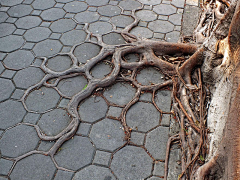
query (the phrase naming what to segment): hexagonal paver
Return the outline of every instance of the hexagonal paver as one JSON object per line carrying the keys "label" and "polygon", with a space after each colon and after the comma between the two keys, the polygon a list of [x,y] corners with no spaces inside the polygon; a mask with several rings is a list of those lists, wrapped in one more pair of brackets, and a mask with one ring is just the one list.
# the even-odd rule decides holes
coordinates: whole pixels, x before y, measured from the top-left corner
{"label": "hexagonal paver", "polygon": [[145,146],[151,155],[156,159],[164,160],[165,158],[166,151],[166,147],[169,136],[168,137],[169,129],[168,127],[162,127],[160,126],[147,134],[146,138],[146,142]]}
{"label": "hexagonal paver", "polygon": [[1,83],[0,90],[0,101],[2,101],[8,99],[10,97],[12,93],[15,88],[12,82],[11,81],[11,80],[4,79],[0,78],[0,85]]}
{"label": "hexagonal paver", "polygon": [[144,4],[151,5],[156,5],[160,4],[162,0],[137,0],[140,2]]}
{"label": "hexagonal paver", "polygon": [[132,23],[134,20],[132,17],[124,15],[117,15],[119,16],[114,16],[111,20],[111,22],[117,26],[117,27],[121,27],[123,28]]}
{"label": "hexagonal paver", "polygon": [[[97,56],[101,49],[101,47],[95,44],[89,43],[84,43],[76,47],[73,53],[77,58],[80,63],[86,63],[86,61],[96,56]],[[90,52],[92,53],[89,53]]]}
{"label": "hexagonal paver", "polygon": [[175,25],[181,25],[182,15],[183,14],[174,14],[170,16],[169,17],[169,21]]}
{"label": "hexagonal paver", "polygon": [[0,141],[0,147],[2,155],[8,157],[17,157],[26,153],[30,151],[35,149],[38,144],[39,140],[39,139],[34,127],[24,125],[20,125],[6,131]]}
{"label": "hexagonal paver", "polygon": [[94,34],[99,34],[101,35],[111,31],[112,29],[112,25],[110,23],[106,22],[93,22],[95,23],[91,23],[89,26],[89,31],[93,33]]}
{"label": "hexagonal paver", "polygon": [[50,69],[54,71],[57,71],[58,72],[66,70],[71,67],[72,62],[70,57],[68,56],[63,56],[59,55],[57,56],[56,56],[52,58],[48,59],[47,66]]}
{"label": "hexagonal paver", "polygon": [[98,10],[99,14],[104,15],[102,16],[107,16],[111,17],[112,16],[119,15],[121,13],[121,9],[117,6],[110,5],[106,5],[106,6],[99,7]]}
{"label": "hexagonal paver", "polygon": [[56,168],[50,157],[48,156],[43,155],[39,154],[36,154],[29,156],[18,162],[17,163],[10,176],[10,177],[12,180],[17,179],[19,179],[19,175],[21,175],[21,179],[37,180],[44,179],[52,179],[55,173],[56,169]]}
{"label": "hexagonal paver", "polygon": [[51,32],[49,29],[50,28],[40,27],[37,27],[33,28],[29,30],[27,30],[25,34],[24,35],[24,36],[27,41],[34,42],[38,42],[48,38],[50,36]]}
{"label": "hexagonal paver", "polygon": [[55,107],[56,107],[57,103],[58,102],[60,97],[58,93],[54,89],[50,88],[48,88],[42,87],[41,89],[32,91],[28,96],[26,100],[26,106],[27,106],[29,110],[37,112],[44,112]]}
{"label": "hexagonal paver", "polygon": [[19,28],[25,29],[29,29],[37,26],[40,25],[40,24],[42,21],[39,17],[35,16],[27,16],[25,17],[20,18],[16,21],[15,25]]}
{"label": "hexagonal paver", "polygon": [[109,74],[111,73],[112,69],[112,67],[108,64],[103,62],[101,63],[100,63],[94,66],[91,70],[91,74],[94,78],[98,78],[101,79],[105,77]]}
{"label": "hexagonal paver", "polygon": [[8,17],[7,13],[3,12],[0,12],[0,23],[4,22]]}
{"label": "hexagonal paver", "polygon": [[19,4],[23,2],[23,0],[10,0],[12,1],[6,0],[1,0],[1,5],[6,6],[13,6]]}
{"label": "hexagonal paver", "polygon": [[[108,109],[108,107],[106,103],[103,98],[99,97],[91,97],[87,99],[80,105],[79,112],[79,114],[81,118],[81,120],[88,122],[94,122],[104,117],[105,117],[106,113]],[[100,107],[102,108],[97,108]]]}
{"label": "hexagonal paver", "polygon": [[108,4],[109,0],[103,0],[99,1],[93,0],[86,0],[87,3],[92,6],[100,6]]}
{"label": "hexagonal paver", "polygon": [[98,149],[108,150],[109,151],[113,151],[120,147],[125,143],[124,140],[124,135],[125,135],[120,122],[115,120],[105,119],[93,125],[92,129],[89,136]]}
{"label": "hexagonal paver", "polygon": [[139,102],[135,104],[129,109],[129,110],[126,115],[126,121],[128,125],[129,126],[133,129],[140,131],[146,132],[155,127],[158,125],[159,125],[160,118],[160,114],[155,107],[151,104],[149,103]]}
{"label": "hexagonal paver", "polygon": [[143,27],[137,27],[133,28],[130,32],[132,32],[130,33],[138,37],[151,38],[152,38],[153,34],[153,32],[147,28]]}
{"label": "hexagonal paver", "polygon": [[57,40],[52,40],[46,39],[48,40],[45,40],[39,43],[37,43],[33,49],[33,51],[36,55],[37,56],[50,56],[57,53],[61,50],[62,46],[62,44]]}
{"label": "hexagonal paver", "polygon": [[121,106],[125,105],[134,97],[136,90],[135,88],[134,88],[130,85],[126,83],[116,83],[110,88],[105,90],[104,95],[107,100],[115,104],[121,105]]}
{"label": "hexagonal paver", "polygon": [[17,70],[28,67],[32,62],[34,59],[34,57],[32,53],[30,52],[32,51],[21,50],[19,50],[12,53],[9,53],[6,58],[5,58],[3,62],[4,62],[5,66],[8,68]]}
{"label": "hexagonal paver", "polygon": [[174,6],[166,4],[162,4],[154,6],[153,11],[154,11],[158,14],[163,15],[170,15],[176,13],[177,10],[178,9],[174,7]]}
{"label": "hexagonal paver", "polygon": [[44,10],[50,8],[54,6],[56,2],[53,0],[35,0],[32,4],[33,8],[39,10]]}
{"label": "hexagonal paver", "polygon": [[138,2],[134,0],[128,0],[124,1],[121,1],[119,4],[120,6],[126,10],[131,10],[141,7],[141,4]]}
{"label": "hexagonal paver", "polygon": [[16,50],[22,46],[24,42],[24,39],[20,36],[12,35],[11,35],[4,37],[0,38],[0,51],[6,52],[10,52]]}
{"label": "hexagonal paver", "polygon": [[76,173],[74,177],[73,176],[73,180],[87,179],[85,178],[87,177],[88,179],[95,180],[114,180],[116,179],[108,168],[98,166],[94,165],[91,165],[83,169]]}
{"label": "hexagonal paver", "polygon": [[74,0],[55,0],[56,2],[63,3],[67,3],[72,1]]}
{"label": "hexagonal paver", "polygon": [[43,77],[45,75],[41,69],[33,67],[28,67],[28,68],[18,71],[16,75],[15,75],[13,79],[15,84],[16,84],[16,87],[23,88],[25,89],[39,82]]}
{"label": "hexagonal paver", "polygon": [[62,170],[58,170],[56,174],[54,179],[57,180],[72,180],[74,173],[75,172],[71,172]]}
{"label": "hexagonal paver", "polygon": [[0,37],[1,37],[12,34],[14,32],[16,28],[13,24],[6,23],[2,23],[1,25],[0,23]]}
{"label": "hexagonal paver", "polygon": [[74,18],[80,23],[88,23],[96,21],[99,19],[100,15],[96,12],[84,11],[86,12],[77,13]]}
{"label": "hexagonal paver", "polygon": [[125,44],[125,41],[122,36],[118,33],[109,33],[105,35],[103,35],[103,42],[107,44],[112,45]]}
{"label": "hexagonal paver", "polygon": [[19,4],[21,5],[14,6],[10,8],[7,12],[11,17],[19,17],[17,18],[25,16],[30,14],[33,9],[30,5]]}
{"label": "hexagonal paver", "polygon": [[83,76],[76,76],[76,77],[64,79],[59,82],[58,86],[57,86],[60,91],[60,92],[69,97],[70,97],[76,94],[82,90],[85,86],[88,83],[86,78]]}
{"label": "hexagonal paver", "polygon": [[170,111],[171,103],[171,91],[163,90],[159,91],[161,90],[157,91],[155,97],[155,101],[158,107],[163,111],[169,112]]}
{"label": "hexagonal paver", "polygon": [[72,30],[72,31],[64,33],[60,39],[61,42],[65,45],[74,46],[72,45],[78,44],[84,41],[86,37],[86,35],[87,35],[85,31],[81,30]]}
{"label": "hexagonal paver", "polygon": [[146,22],[151,21],[152,21],[156,19],[157,18],[157,14],[152,11],[148,10],[141,10],[136,12],[136,16],[142,20],[143,21],[148,21]]}
{"label": "hexagonal paver", "polygon": [[90,138],[85,137],[75,136],[70,140],[63,144],[59,151],[58,152],[54,157],[56,161],[60,167],[64,167],[75,171],[91,163],[94,153],[94,148],[89,139]]}
{"label": "hexagonal paver", "polygon": [[42,12],[40,16],[41,16],[43,20],[50,21],[54,21],[64,17],[64,16],[66,13],[63,9],[57,8],[50,8],[52,9],[45,10]]}
{"label": "hexagonal paver", "polygon": [[5,69],[1,62],[0,61],[0,75],[4,70]]}
{"label": "hexagonal paver", "polygon": [[157,84],[165,82],[164,81],[163,77],[164,78],[163,74],[162,74],[156,69],[152,67],[148,67],[143,69],[139,72],[138,73],[136,79],[140,84],[145,85]]}
{"label": "hexagonal paver", "polygon": [[166,36],[166,41],[169,42],[176,42],[174,43],[178,42],[180,36],[180,32],[176,31],[172,31],[174,32],[167,33]]}
{"label": "hexagonal paver", "polygon": [[67,127],[71,120],[66,111],[61,109],[53,109],[55,110],[46,113],[41,117],[38,123],[38,125],[40,128],[44,133],[45,134],[50,136],[54,136],[58,134]]}
{"label": "hexagonal paver", "polygon": [[113,155],[113,159],[111,164],[111,168],[119,180],[120,179],[144,179],[150,176],[152,167],[152,160],[148,154],[142,148],[133,146],[127,146],[117,152]]}
{"label": "hexagonal paver", "polygon": [[22,119],[26,113],[25,109],[23,107],[22,103],[20,102],[9,100],[2,103],[0,103],[0,127],[1,129],[5,129],[18,123],[22,121]]}
{"label": "hexagonal paver", "polygon": [[172,4],[176,7],[180,8],[184,8],[185,0],[172,0],[171,4]]}
{"label": "hexagonal paver", "polygon": [[88,5],[84,2],[75,1],[73,2],[67,3],[63,8],[66,12],[75,13],[81,12],[86,10],[88,7]]}
{"label": "hexagonal paver", "polygon": [[148,27],[150,27],[148,28],[155,32],[163,33],[167,33],[173,30],[174,26],[174,25],[167,21],[160,20],[157,20],[150,22]]}
{"label": "hexagonal paver", "polygon": [[62,33],[66,32],[73,29],[76,25],[76,23],[71,19],[61,19],[57,21],[56,21],[51,24],[50,28],[53,32]]}

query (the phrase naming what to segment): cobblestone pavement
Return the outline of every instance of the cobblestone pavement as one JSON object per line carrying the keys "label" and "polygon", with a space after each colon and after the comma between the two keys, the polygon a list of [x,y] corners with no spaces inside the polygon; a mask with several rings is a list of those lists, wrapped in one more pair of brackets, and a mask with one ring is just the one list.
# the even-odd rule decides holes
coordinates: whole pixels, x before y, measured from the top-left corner
{"label": "cobblestone pavement", "polygon": [[[152,92],[144,92],[138,101],[126,112],[126,123],[132,128],[130,143],[126,144],[124,130],[119,118],[126,105],[136,95],[136,88],[128,82],[117,82],[110,86],[97,91],[80,102],[78,109],[81,122],[75,134],[58,149],[56,154],[48,156],[42,152],[47,152],[57,143],[56,138],[65,128],[72,125],[73,120],[66,110],[69,101],[80,91],[86,89],[89,79],[80,74],[65,76],[56,83],[53,77],[47,84],[56,84],[55,88],[45,84],[39,88],[35,85],[52,72],[67,72],[75,59],[80,67],[99,54],[101,48],[92,34],[98,34],[102,35],[104,43],[111,45],[124,44],[124,40],[118,32],[135,21],[132,10],[138,9],[135,14],[141,21],[130,32],[136,36],[171,42],[178,42],[184,13],[187,21],[193,19],[190,13],[196,14],[198,2],[194,0],[85,0],[0,0],[1,4],[0,9],[0,157],[0,180],[52,180],[111,180],[115,179],[126,180],[135,180],[146,179],[153,180],[162,179],[164,175],[164,164],[166,145],[169,136],[174,130],[174,120],[170,120],[171,96],[171,90],[158,90],[155,97],[156,105],[165,113],[161,114],[152,103]],[[143,85],[147,85],[164,81],[164,75],[152,67],[146,67],[137,74],[136,80]],[[92,77],[101,79],[107,76],[114,68],[108,58],[104,61],[100,62],[91,69],[90,73]],[[175,162],[179,157],[179,150],[175,145],[171,151],[169,179],[176,179],[181,167]],[[125,57],[128,62],[137,62],[139,57],[135,54],[130,54]],[[46,69],[40,68],[43,60],[38,57],[50,57],[46,61]],[[188,31],[191,27],[184,26]],[[41,136],[46,138],[39,137],[39,131]]]}

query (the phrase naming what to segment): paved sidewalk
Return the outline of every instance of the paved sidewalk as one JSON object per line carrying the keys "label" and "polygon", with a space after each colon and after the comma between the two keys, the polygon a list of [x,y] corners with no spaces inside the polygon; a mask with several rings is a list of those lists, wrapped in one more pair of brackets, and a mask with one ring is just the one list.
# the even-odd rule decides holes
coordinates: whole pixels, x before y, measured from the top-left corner
{"label": "paved sidewalk", "polygon": [[[198,5],[197,0],[79,0],[0,0],[0,138],[0,180],[68,180],[72,179],[77,180],[140,180],[144,179],[153,180],[164,179],[164,164],[166,145],[169,135],[175,132],[175,121],[166,113],[171,111],[171,90],[157,90],[155,99],[157,106],[165,112],[162,116],[152,103],[152,93],[146,92],[141,95],[139,101],[130,108],[126,115],[126,123],[132,128],[130,145],[123,140],[125,135],[119,117],[126,104],[134,97],[137,89],[128,82],[117,82],[111,86],[100,90],[103,95],[99,96],[97,92],[81,102],[78,110],[81,120],[80,125],[75,135],[61,146],[53,157],[35,153],[16,162],[17,158],[33,150],[48,151],[54,145],[55,141],[44,141],[40,139],[34,126],[40,128],[44,135],[51,136],[56,136],[70,124],[72,120],[66,110],[67,105],[73,96],[86,87],[88,80],[86,76],[80,75],[61,79],[56,87],[52,88],[44,86],[39,89],[34,89],[26,96],[25,105],[20,100],[26,90],[33,86],[43,79],[46,74],[40,67],[42,60],[38,57],[49,57],[46,65],[49,70],[58,72],[67,71],[72,65],[72,59],[68,56],[55,55],[59,52],[67,53],[72,50],[80,66],[86,63],[100,52],[101,46],[85,40],[93,34],[98,34],[102,35],[104,43],[112,45],[125,43],[123,38],[114,31],[123,29],[135,20],[131,15],[133,9],[143,7],[135,13],[140,19],[139,24],[131,30],[132,34],[140,37],[171,42],[177,42],[183,27],[185,35],[191,35],[194,25],[190,28],[189,23],[196,23]],[[163,75],[151,66],[140,71],[136,78],[139,83],[146,85],[163,81]],[[171,151],[169,179],[176,179],[181,170],[181,166],[177,162],[181,152],[175,145]],[[113,68],[107,59],[92,68],[90,73],[95,78],[103,78],[109,74]],[[139,57],[135,54],[130,54],[124,58],[129,62],[137,61]],[[96,42],[96,38],[90,38],[92,42]],[[182,27],[182,22],[188,24]]]}

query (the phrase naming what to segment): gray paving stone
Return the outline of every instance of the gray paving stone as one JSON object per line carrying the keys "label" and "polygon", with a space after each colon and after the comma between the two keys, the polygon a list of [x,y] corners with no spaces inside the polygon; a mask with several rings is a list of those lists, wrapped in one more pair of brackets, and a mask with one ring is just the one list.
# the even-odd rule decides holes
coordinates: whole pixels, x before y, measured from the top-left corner
{"label": "gray paving stone", "polygon": [[1,62],[0,61],[0,75],[4,70],[5,69]]}
{"label": "gray paving stone", "polygon": [[155,127],[158,125],[159,125],[160,118],[160,114],[157,110],[152,104],[148,103],[140,102],[138,102],[132,106],[129,110],[126,115],[126,121],[127,123],[132,129],[144,132],[146,132]]}
{"label": "gray paving stone", "polygon": [[[77,58],[80,63],[86,63],[86,61],[96,56],[97,56],[101,49],[101,47],[97,45],[89,43],[84,43],[76,47],[73,53]],[[89,53],[90,52],[92,53]]]}
{"label": "gray paving stone", "polygon": [[13,164],[13,162],[9,160],[3,159],[1,157],[0,162],[0,174],[3,175],[7,175],[9,172]]}
{"label": "gray paving stone", "polygon": [[169,128],[167,127],[161,127],[161,126],[157,128],[148,133],[146,137],[146,142],[145,146],[149,152],[155,159],[160,160],[164,160],[165,158],[166,151],[166,147],[168,139],[169,135],[168,137]]}
{"label": "gray paving stone", "polygon": [[27,41],[34,42],[39,42],[48,38],[51,33],[52,32],[48,29],[50,28],[40,27],[37,27],[33,28],[29,30],[27,30],[25,34],[24,35],[24,36]]}
{"label": "gray paving stone", "polygon": [[113,155],[113,159],[111,164],[111,168],[117,177],[117,178],[121,180],[130,179],[143,179],[148,177],[151,173],[152,165],[152,161],[149,155],[142,148],[133,146],[127,146],[117,152]]}
{"label": "gray paving stone", "polygon": [[6,57],[7,53],[4,53],[0,52],[0,61],[4,59]]}
{"label": "gray paving stone", "polygon": [[8,17],[7,13],[3,12],[0,12],[0,23],[4,22]]}
{"label": "gray paving stone", "polygon": [[108,64],[104,62],[100,62],[102,63],[97,64],[92,68],[90,72],[94,78],[96,78],[101,79],[105,77],[109,74],[111,73],[112,69],[112,67]]}
{"label": "gray paving stone", "polygon": [[164,167],[165,163],[163,162],[155,162],[154,166],[153,175],[160,176],[164,176]]}
{"label": "gray paving stone", "polygon": [[74,0],[56,0],[56,2],[63,3],[67,3],[72,1]]}
{"label": "gray paving stone", "polygon": [[64,17],[64,16],[66,13],[63,9],[57,8],[50,8],[52,9],[45,10],[40,14],[42,15],[40,15],[43,20],[50,21],[54,21]]}
{"label": "gray paving stone", "polygon": [[108,4],[109,0],[103,0],[99,1],[93,0],[86,0],[87,3],[91,6],[102,6]]}
{"label": "gray paving stone", "polygon": [[6,0],[1,0],[1,5],[6,6],[13,6],[19,4],[23,2],[23,0],[10,0],[12,1]]}
{"label": "gray paving stone", "polygon": [[132,142],[137,145],[143,145],[144,144],[144,140],[145,134],[143,133],[135,132],[131,132],[131,142]]}
{"label": "gray paving stone", "polygon": [[138,24],[138,26],[143,27],[147,27],[148,23],[149,22],[142,21],[140,20]]}
{"label": "gray paving stone", "polygon": [[0,127],[1,129],[5,129],[14,125],[22,121],[22,119],[26,113],[26,112],[21,103],[22,102],[12,101],[14,100],[9,100],[2,103],[0,103],[0,110],[1,108],[0,115]]}
{"label": "gray paving stone", "polygon": [[14,71],[6,69],[2,74],[1,77],[8,78],[9,79],[13,79],[11,78],[15,75],[16,71]]}
{"label": "gray paving stone", "polygon": [[53,0],[35,0],[32,4],[33,8],[39,10],[44,10],[52,7],[57,3]]}
{"label": "gray paving stone", "polygon": [[171,2],[171,0],[162,0],[162,3],[165,4],[170,4]]}
{"label": "gray paving stone", "polygon": [[172,0],[171,4],[175,6],[176,7],[180,8],[184,8],[185,0]]}
{"label": "gray paving stone", "polygon": [[42,21],[39,17],[35,16],[28,16],[20,18],[16,21],[15,25],[19,28],[25,29],[29,29],[37,26],[41,24]]}
{"label": "gray paving stone", "polygon": [[143,4],[152,5],[156,5],[160,4],[162,0],[137,0]]}
{"label": "gray paving stone", "polygon": [[10,17],[5,21],[8,23],[15,23],[16,22],[18,18],[14,18]]}
{"label": "gray paving stone", "polygon": [[164,114],[162,115],[161,126],[169,126],[170,124],[170,115],[168,114]]}
{"label": "gray paving stone", "polygon": [[96,12],[84,11],[86,12],[77,13],[74,18],[78,21],[76,22],[83,23],[88,23],[97,21],[99,19],[100,15]]}
{"label": "gray paving stone", "polygon": [[66,33],[64,33],[60,39],[61,42],[65,45],[74,46],[72,45],[78,44],[84,41],[86,37],[86,35],[87,35],[85,31],[81,30],[74,30],[70,31]]}
{"label": "gray paving stone", "polygon": [[125,60],[128,62],[138,62],[140,58],[138,54],[128,54],[124,56]]}
{"label": "gray paving stone", "polygon": [[153,32],[147,28],[143,27],[137,27],[133,28],[130,32],[134,35],[140,37],[148,38],[152,38],[153,34]]}
{"label": "gray paving stone", "polygon": [[84,11],[88,8],[88,6],[85,2],[73,1],[74,2],[67,3],[63,8],[66,12],[77,13]]}
{"label": "gray paving stone", "polygon": [[174,32],[167,33],[165,39],[166,37],[166,41],[171,42],[176,42],[174,43],[178,42],[180,36],[180,32],[176,31],[172,31]]}
{"label": "gray paving stone", "polygon": [[[81,120],[84,121],[92,123],[104,117],[105,117],[106,113],[108,109],[108,107],[104,99],[100,97],[91,97],[87,99],[80,105],[79,112],[78,110]],[[100,107],[102,108],[99,108]]]}
{"label": "gray paving stone", "polygon": [[93,162],[94,164],[98,164],[106,166],[109,166],[109,162],[111,157],[111,153],[102,151],[96,151],[96,152]]}
{"label": "gray paving stone", "polygon": [[111,23],[115,24],[117,27],[121,27],[123,28],[132,23],[134,20],[132,17],[124,15],[117,15],[119,16],[115,16],[111,19]]}
{"label": "gray paving stone", "polygon": [[74,177],[73,176],[73,180],[82,180],[80,179],[89,180],[116,180],[116,179],[108,168],[98,166],[94,165],[91,165],[83,169],[76,173]]}
{"label": "gray paving stone", "polygon": [[81,91],[85,86],[88,83],[85,77],[83,76],[76,76],[76,77],[64,79],[59,82],[58,86],[57,86],[61,93],[62,93],[67,96],[69,96],[69,97],[74,95]]}
{"label": "gray paving stone", "polygon": [[65,18],[70,19],[74,17],[76,15],[73,13],[67,13],[65,16]]}
{"label": "gray paving stone", "polygon": [[19,48],[23,45],[24,41],[24,39],[20,36],[12,35],[11,35],[4,37],[0,38],[0,51],[5,52],[11,52],[18,49]]}
{"label": "gray paving stone", "polygon": [[165,35],[161,33],[154,33],[153,37],[159,39],[164,39],[164,37]]}
{"label": "gray paving stone", "polygon": [[25,16],[30,14],[33,9],[30,5],[26,5],[20,4],[21,5],[13,6],[6,12],[10,15],[8,16],[15,17],[19,17],[17,18]]}
{"label": "gray paving stone", "polygon": [[23,122],[32,124],[36,124],[39,119],[40,115],[41,114],[31,113],[27,113],[27,114],[24,118]]}
{"label": "gray paving stone", "polygon": [[134,96],[136,91],[137,90],[130,85],[126,83],[116,83],[110,88],[106,89],[103,95],[104,95],[106,99],[112,103],[122,106],[127,104]]}
{"label": "gray paving stone", "polygon": [[176,31],[181,31],[181,26],[175,26],[174,29]]}
{"label": "gray paving stone", "polygon": [[95,22],[90,24],[89,27],[89,31],[93,33],[94,34],[101,34],[99,35],[105,34],[111,31],[113,27],[112,26],[110,23],[106,22],[101,22],[102,21],[98,22]]}
{"label": "gray paving stone", "polygon": [[139,2],[132,0],[125,0],[127,1],[122,1],[118,4],[124,9],[127,10],[131,10],[141,7],[141,4]]}
{"label": "gray paving stone", "polygon": [[153,177],[146,179],[149,180],[162,180],[162,178],[157,177],[153,176]]}
{"label": "gray paving stone", "polygon": [[89,132],[90,132],[91,124],[85,123],[80,123],[80,125],[76,133],[76,134],[81,135],[88,136]]}
{"label": "gray paving stone", "polygon": [[158,19],[163,20],[168,20],[168,16],[164,15],[160,15],[159,14]]}
{"label": "gray paving stone", "polygon": [[54,136],[58,134],[68,126],[71,121],[71,119],[68,115],[66,111],[61,109],[53,109],[55,110],[46,113],[42,115],[42,116],[38,122],[38,125],[43,132],[45,134],[50,136]]}
{"label": "gray paving stone", "polygon": [[110,0],[111,1],[107,4],[114,5],[118,5],[119,2],[118,1]]}
{"label": "gray paving stone", "polygon": [[70,100],[68,99],[62,98],[58,106],[58,107],[67,108],[67,106]]}
{"label": "gray paving stone", "polygon": [[50,56],[55,54],[59,52],[60,52],[61,48],[62,48],[62,44],[57,40],[51,40],[47,39],[41,42],[37,43],[33,49],[33,51],[36,55],[37,56]]}
{"label": "gray paving stone", "polygon": [[68,169],[76,171],[81,168],[91,163],[93,158],[94,152],[95,151],[93,146],[90,141],[89,138],[86,137],[74,136],[74,138],[64,143],[58,152],[54,157],[56,161],[60,167],[64,167]]}
{"label": "gray paving stone", "polygon": [[57,71],[58,72],[66,70],[70,68],[72,63],[71,58],[68,56],[63,56],[59,55],[48,59],[47,66],[50,69],[54,71]]}
{"label": "gray paving stone", "polygon": [[13,99],[20,100],[20,99],[23,95],[24,94],[24,90],[18,89],[16,89],[11,97]]}
{"label": "gray paving stone", "polygon": [[17,157],[26,153],[30,151],[35,149],[38,144],[39,140],[38,136],[34,128],[30,126],[22,125],[20,125],[6,131],[3,135],[0,141],[0,147],[2,155],[2,156],[9,157]]}
{"label": "gray paving stone", "polygon": [[16,87],[26,89],[31,86],[37,83],[43,78],[45,74],[43,73],[41,69],[33,67],[28,67],[28,68],[18,71],[16,75],[14,76],[13,80],[16,85]]}
{"label": "gray paving stone", "polygon": [[34,47],[35,43],[28,43],[28,42],[24,44],[23,49],[30,50]]}
{"label": "gray paving stone", "polygon": [[72,30],[74,27],[75,29],[76,23],[71,19],[61,19],[57,21],[56,21],[51,24],[50,28],[53,32],[62,33]]}
{"label": "gray paving stone", "polygon": [[58,170],[54,179],[55,180],[72,180],[72,178],[74,174],[73,172],[64,171],[62,170]]}
{"label": "gray paving stone", "polygon": [[30,4],[35,0],[24,0],[23,4]]}
{"label": "gray paving stone", "polygon": [[146,101],[151,102],[152,100],[152,93],[147,92],[143,92],[140,97],[139,100],[142,101]]}
{"label": "gray paving stone", "polygon": [[11,180],[15,180],[19,179],[19,175],[21,174],[21,178],[24,179],[34,180],[47,179],[52,179],[56,170],[56,168],[50,157],[48,156],[38,154],[34,154],[34,155],[29,156],[18,162],[17,163],[10,176]]}
{"label": "gray paving stone", "polygon": [[120,122],[115,120],[105,119],[101,121],[100,121],[93,125],[92,129],[89,136],[92,140],[93,142],[96,146],[96,148],[103,150],[113,151],[120,147],[125,143],[124,140],[124,131],[122,130],[122,126]]}
{"label": "gray paving stone", "polygon": [[18,29],[12,34],[17,35],[23,35],[24,34],[26,30],[20,29]]}
{"label": "gray paving stone", "polygon": [[45,27],[49,27],[51,24],[51,22],[41,22],[43,23],[39,26]]}
{"label": "gray paving stone", "polygon": [[71,47],[69,46],[64,46],[61,51],[63,53],[67,53],[71,51]]}
{"label": "gray paving stone", "polygon": [[199,0],[186,0],[186,4],[189,5],[198,6]]}
{"label": "gray paving stone", "polygon": [[177,10],[174,6],[165,4],[159,4],[161,5],[157,5],[153,7],[153,12],[154,10],[157,14],[164,15],[170,15],[176,13]]}
{"label": "gray paving stone", "polygon": [[148,27],[154,32],[162,33],[166,33],[170,32],[174,29],[174,25],[167,21],[160,20],[156,20],[151,22],[150,22]]}
{"label": "gray paving stone", "polygon": [[175,25],[179,25],[180,26],[181,25],[182,15],[183,14],[174,14],[170,16],[169,17],[169,21]]}
{"label": "gray paving stone", "polygon": [[38,150],[43,151],[49,151],[55,143],[54,141],[44,141],[42,140],[38,148]]}
{"label": "gray paving stone", "polygon": [[109,16],[109,17],[113,16],[118,15],[121,13],[121,9],[117,6],[110,5],[106,5],[106,6],[99,7],[98,9],[98,13],[104,16]]}
{"label": "gray paving stone", "polygon": [[1,6],[0,9],[0,11],[5,12],[11,7],[7,7]]}
{"label": "gray paving stone", "polygon": [[6,79],[0,78],[0,85],[1,83],[0,90],[0,101],[2,101],[8,99],[11,95],[15,88],[12,82],[10,81],[12,80],[8,80]]}
{"label": "gray paving stone", "polygon": [[28,67],[32,62],[34,59],[34,57],[32,53],[30,52],[32,51],[21,50],[19,50],[12,53],[9,53],[5,59],[3,60],[5,61],[3,61],[6,67],[11,69],[20,70],[20,69]]}
{"label": "gray paving stone", "polygon": [[0,26],[0,37],[2,37],[12,34],[16,29],[16,28],[13,24],[5,23],[1,23]]}
{"label": "gray paving stone", "polygon": [[182,171],[181,164],[178,164],[177,161],[181,162],[181,151],[178,147],[178,144],[174,145],[172,145],[169,157],[169,166],[168,175],[167,179],[177,179],[179,175]]}
{"label": "gray paving stone", "polygon": [[125,44],[125,40],[123,38],[120,34],[116,33],[112,32],[114,33],[108,33],[110,34],[103,35],[103,42],[107,44],[112,45]]}
{"label": "gray paving stone", "polygon": [[56,107],[57,103],[58,102],[60,97],[58,93],[54,89],[50,88],[47,88],[43,87],[39,90],[36,90],[31,92],[28,96],[26,100],[26,104],[29,110],[31,110],[37,112],[43,112],[45,111],[53,108]]}
{"label": "gray paving stone", "polygon": [[61,36],[61,33],[52,33],[50,37],[50,39],[54,39],[59,40]]}
{"label": "gray paving stone", "polygon": [[89,6],[88,11],[91,11],[96,12],[97,11],[97,7],[90,7]]}
{"label": "gray paving stone", "polygon": [[161,90],[157,91],[155,98],[155,101],[158,107],[163,111],[168,112],[170,111],[171,103],[171,91],[164,90],[160,91]]}
{"label": "gray paving stone", "polygon": [[143,21],[149,21],[149,22],[154,20],[157,19],[157,14],[155,12],[148,10],[141,10],[136,12],[137,17],[141,19]]}
{"label": "gray paving stone", "polygon": [[139,83],[143,85],[147,85],[163,83],[164,81],[164,75],[162,74],[156,69],[152,67],[147,67],[149,68],[142,69],[137,75],[136,79],[138,82]]}
{"label": "gray paving stone", "polygon": [[122,110],[122,108],[111,106],[110,106],[108,111],[107,116],[112,117],[114,117],[119,118],[121,114]]}

